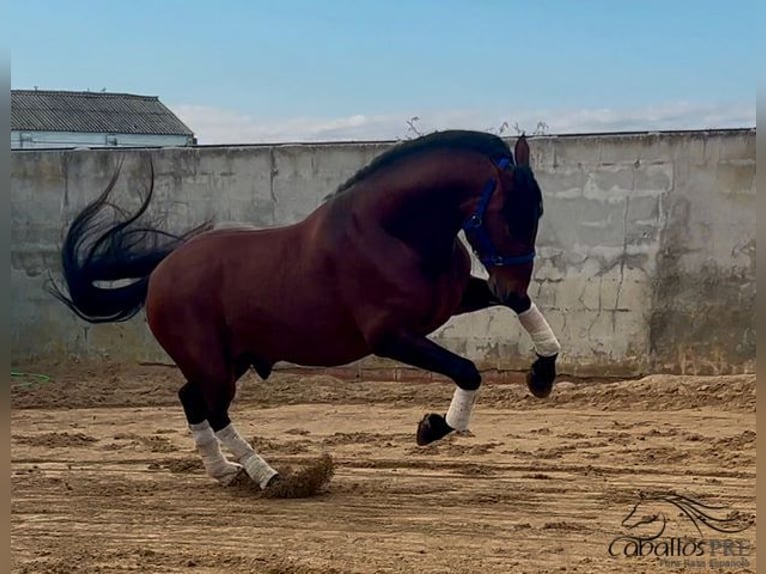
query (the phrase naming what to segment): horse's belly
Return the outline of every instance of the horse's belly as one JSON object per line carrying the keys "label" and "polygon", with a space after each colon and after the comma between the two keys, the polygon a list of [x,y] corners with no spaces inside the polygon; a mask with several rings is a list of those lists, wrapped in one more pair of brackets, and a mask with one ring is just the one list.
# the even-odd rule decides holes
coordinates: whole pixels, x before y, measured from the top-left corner
{"label": "horse's belly", "polygon": [[342,311],[315,313],[287,309],[273,315],[268,319],[258,314],[251,317],[249,321],[242,321],[234,328],[234,335],[237,340],[235,346],[239,352],[245,352],[273,364],[280,361],[284,361],[305,366],[337,366],[358,360],[369,354],[367,344],[354,323],[348,319]]}
{"label": "horse's belly", "polygon": [[288,343],[274,353],[273,362],[284,361],[308,367],[313,366],[329,367],[344,365],[363,358],[370,353],[364,340],[341,335],[335,335],[329,331],[319,336],[313,337],[302,334],[285,338]]}
{"label": "horse's belly", "polygon": [[303,342],[293,345],[285,351],[281,360],[303,366],[328,367],[341,366],[361,359],[370,354],[369,350],[363,341],[359,342],[337,340],[331,341],[326,337],[321,340]]}

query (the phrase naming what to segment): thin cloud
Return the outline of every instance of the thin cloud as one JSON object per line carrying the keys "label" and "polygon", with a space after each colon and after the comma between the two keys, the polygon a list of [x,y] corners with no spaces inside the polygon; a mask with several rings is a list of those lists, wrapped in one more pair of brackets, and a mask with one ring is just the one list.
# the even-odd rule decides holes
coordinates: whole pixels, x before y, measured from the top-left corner
{"label": "thin cloud", "polygon": [[504,126],[504,133],[514,134],[514,125],[530,133],[535,131],[539,122],[544,122],[546,132],[560,134],[573,133],[686,129],[705,129],[751,127],[755,126],[755,105],[750,103],[722,103],[702,104],[683,102],[671,102],[666,104],[636,108],[618,108],[535,110],[511,114],[481,112],[470,110],[452,110],[419,115],[400,113],[373,115],[358,114],[336,118],[295,117],[277,120],[266,120],[216,107],[196,105],[175,105],[172,110],[196,133],[200,144],[233,144],[369,140],[394,140],[439,129],[455,128],[488,130],[498,132]]}

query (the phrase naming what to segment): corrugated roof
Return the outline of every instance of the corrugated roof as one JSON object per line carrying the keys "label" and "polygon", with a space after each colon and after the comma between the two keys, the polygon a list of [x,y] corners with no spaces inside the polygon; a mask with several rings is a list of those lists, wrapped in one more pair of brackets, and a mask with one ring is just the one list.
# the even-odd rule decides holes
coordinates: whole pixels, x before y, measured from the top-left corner
{"label": "corrugated roof", "polygon": [[155,97],[120,93],[32,90],[11,90],[11,129],[29,131],[66,131],[70,132],[175,135],[193,135],[192,130]]}

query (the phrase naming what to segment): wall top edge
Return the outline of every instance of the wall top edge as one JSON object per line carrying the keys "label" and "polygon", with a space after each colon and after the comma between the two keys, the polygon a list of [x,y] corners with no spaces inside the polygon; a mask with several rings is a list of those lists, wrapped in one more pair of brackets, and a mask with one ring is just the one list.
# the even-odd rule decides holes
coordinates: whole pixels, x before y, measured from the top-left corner
{"label": "wall top edge", "polygon": [[[235,149],[293,147],[318,147],[383,146],[395,144],[405,140],[355,140],[282,141],[251,143],[201,144],[185,146],[153,146],[149,145],[110,147],[96,147],[80,146],[68,148],[59,147],[22,149],[11,149],[13,154],[46,153],[71,153],[80,151],[118,153],[126,151],[162,150]],[[581,132],[539,135],[528,135],[527,139],[541,141],[602,139],[603,140],[639,140],[649,138],[706,137],[745,135],[756,134],[756,126],[751,127],[702,129],[593,132]],[[501,136],[505,141],[515,141],[516,136]]]}

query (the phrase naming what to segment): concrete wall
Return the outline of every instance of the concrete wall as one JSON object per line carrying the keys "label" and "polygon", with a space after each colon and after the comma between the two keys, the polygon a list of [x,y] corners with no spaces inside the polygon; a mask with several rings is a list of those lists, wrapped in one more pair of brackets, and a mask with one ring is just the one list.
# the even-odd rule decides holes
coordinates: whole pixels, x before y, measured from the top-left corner
{"label": "concrete wall", "polygon": [[[545,196],[546,213],[542,224],[532,293],[559,335],[563,346],[562,370],[579,375],[629,375],[655,371],[682,373],[731,373],[755,370],[755,130],[623,135],[594,135],[532,138],[533,164]],[[77,319],[42,289],[49,270],[56,273],[62,229],[83,206],[102,190],[114,170],[117,151],[17,151],[12,156],[12,348],[15,363],[44,358],[108,356],[120,360],[168,361],[148,332],[142,315],[125,324],[91,326]],[[335,186],[390,145],[390,143],[186,148],[151,150],[157,172],[156,212],[166,216],[169,228],[179,229],[209,218],[268,226],[294,222],[306,216]],[[532,346],[511,311],[498,309],[456,319],[433,335],[443,344],[477,361],[484,368],[527,368]],[[119,185],[119,197],[136,200],[127,190],[145,184],[136,150],[118,152],[127,158]]]}

